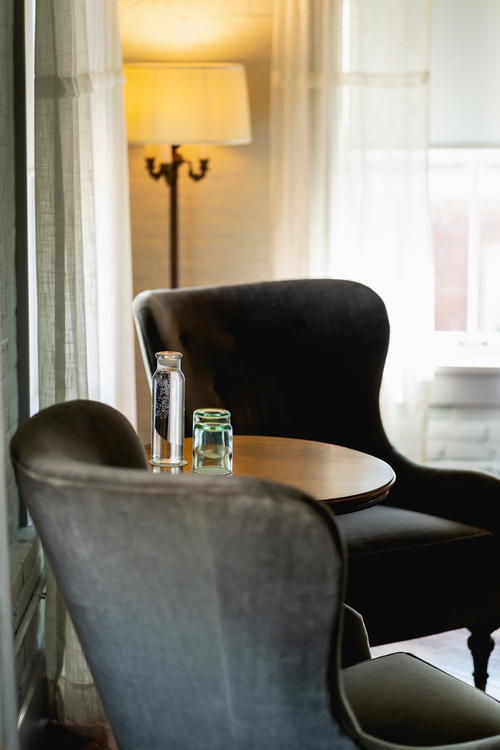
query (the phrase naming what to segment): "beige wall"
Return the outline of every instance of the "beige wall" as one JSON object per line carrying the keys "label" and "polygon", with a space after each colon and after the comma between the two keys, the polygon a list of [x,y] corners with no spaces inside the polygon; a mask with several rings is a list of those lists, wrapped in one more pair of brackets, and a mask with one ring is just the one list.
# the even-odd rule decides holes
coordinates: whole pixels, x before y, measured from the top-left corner
{"label": "beige wall", "polygon": [[[206,151],[210,159],[210,172],[201,182],[192,182],[182,168],[180,179],[180,286],[233,283],[271,278],[269,199],[269,83],[272,16],[272,0],[120,0],[124,61],[229,61],[245,63],[248,78],[253,137],[252,143],[244,146],[212,147]],[[135,146],[129,148],[134,284],[134,293],[150,288],[167,287],[169,282],[168,247],[168,194],[166,184],[153,181],[145,172],[142,148]],[[142,362],[137,358],[138,421],[139,431],[145,440],[149,434],[149,392]],[[199,157],[195,147],[184,147],[181,152],[188,157]]]}

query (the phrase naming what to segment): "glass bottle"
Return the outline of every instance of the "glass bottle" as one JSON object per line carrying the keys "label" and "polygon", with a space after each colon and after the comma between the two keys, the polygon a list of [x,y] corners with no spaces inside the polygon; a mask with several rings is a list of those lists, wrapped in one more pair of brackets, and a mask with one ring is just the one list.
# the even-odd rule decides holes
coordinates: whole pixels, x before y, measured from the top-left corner
{"label": "glass bottle", "polygon": [[184,426],[185,392],[184,376],[181,369],[182,353],[173,351],[156,352],[157,364],[157,369],[153,376],[152,385],[152,428],[151,451],[151,463],[155,465],[168,466],[183,466],[188,462],[184,460]]}

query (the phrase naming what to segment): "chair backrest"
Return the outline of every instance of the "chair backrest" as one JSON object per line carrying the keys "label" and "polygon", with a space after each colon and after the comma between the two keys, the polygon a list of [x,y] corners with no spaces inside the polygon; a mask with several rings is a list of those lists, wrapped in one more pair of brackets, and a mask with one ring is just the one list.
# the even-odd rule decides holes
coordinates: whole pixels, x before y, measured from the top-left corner
{"label": "chair backrest", "polygon": [[342,698],[338,680],[339,616],[343,585],[343,555],[335,523],[329,511],[292,488],[245,478],[210,478],[188,475],[175,476],[119,467],[105,444],[111,439],[126,454],[135,456],[138,441],[132,427],[113,410],[98,403],[80,401],[51,406],[23,425],[12,440],[12,455],[21,497],[29,509],[55,573],[121,750],[222,750],[233,747],[242,750],[351,750],[358,747],[354,725]]}
{"label": "chair backrest", "polygon": [[133,468],[146,468],[148,464],[143,444],[129,421],[120,412],[109,406],[90,400],[74,400],[47,408],[34,416],[19,433],[22,437],[22,455],[28,457],[31,468],[36,468],[36,462],[40,460],[44,473],[48,471],[51,461],[55,466],[55,471],[59,471],[63,461],[68,465],[74,463]]}
{"label": "chair backrest", "polygon": [[179,350],[184,353],[183,367],[186,377],[186,432],[190,435],[192,410],[206,406],[224,406],[231,411],[235,431],[244,434],[263,434],[331,442],[380,455],[389,450],[379,414],[379,390],[389,338],[389,326],[385,307],[379,296],[365,285],[350,281],[327,279],[310,279],[173,290],[156,290],[141,292],[134,301],[134,314],[146,368],[153,373],[155,366],[154,352],[165,349]]}

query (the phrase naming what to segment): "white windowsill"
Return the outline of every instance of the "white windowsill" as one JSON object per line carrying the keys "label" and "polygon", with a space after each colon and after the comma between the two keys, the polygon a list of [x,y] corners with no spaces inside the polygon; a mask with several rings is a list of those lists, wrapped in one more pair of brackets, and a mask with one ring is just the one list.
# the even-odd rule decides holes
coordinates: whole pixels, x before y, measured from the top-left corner
{"label": "white windowsill", "polygon": [[483,334],[479,333],[449,332],[435,332],[434,337],[434,364],[437,372],[451,372],[469,374],[496,374],[500,369],[500,333]]}
{"label": "white windowsill", "polygon": [[500,375],[500,360],[496,360],[493,362],[480,362],[476,360],[468,362],[451,361],[444,364],[437,364],[435,370],[436,374],[457,374],[480,375]]}

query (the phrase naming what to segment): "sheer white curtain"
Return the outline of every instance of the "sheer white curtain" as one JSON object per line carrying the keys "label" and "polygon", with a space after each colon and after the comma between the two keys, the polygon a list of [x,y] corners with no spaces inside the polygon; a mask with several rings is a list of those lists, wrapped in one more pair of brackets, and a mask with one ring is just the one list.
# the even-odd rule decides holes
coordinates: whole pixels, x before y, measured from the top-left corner
{"label": "sheer white curtain", "polygon": [[[129,225],[127,152],[122,92],[122,73],[117,0],[37,0],[35,44],[35,111],[36,259],[39,407],[74,398],[92,398],[113,405],[135,422],[133,335],[131,314],[132,284]],[[102,717],[96,692],[65,609],[49,576],[47,611],[47,658],[53,706],[59,718],[85,723]]]}
{"label": "sheer white curtain", "polygon": [[275,18],[272,83],[272,165],[274,208],[274,251],[277,277],[327,276],[353,279],[367,284],[380,294],[387,306],[391,325],[391,344],[384,378],[382,408],[385,426],[392,440],[402,451],[415,458],[422,458],[425,411],[425,393],[430,375],[430,339],[433,317],[433,289],[430,223],[427,190],[428,92],[428,63],[430,36],[430,0],[277,0]]}

